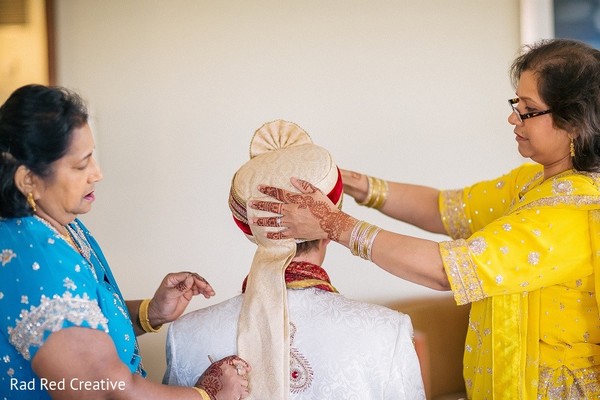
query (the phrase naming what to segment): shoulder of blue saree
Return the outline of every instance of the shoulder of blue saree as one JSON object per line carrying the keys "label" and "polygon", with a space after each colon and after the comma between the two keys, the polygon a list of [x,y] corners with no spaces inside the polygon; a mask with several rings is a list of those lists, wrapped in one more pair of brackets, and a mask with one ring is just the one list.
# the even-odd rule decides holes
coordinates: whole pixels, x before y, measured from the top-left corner
{"label": "shoulder of blue saree", "polygon": [[46,226],[35,217],[0,219],[0,331],[8,336],[13,344],[25,359],[30,359],[45,340],[50,333],[68,326],[86,326],[107,331],[106,320],[97,303],[97,282],[84,263],[80,255],[54,231]]}

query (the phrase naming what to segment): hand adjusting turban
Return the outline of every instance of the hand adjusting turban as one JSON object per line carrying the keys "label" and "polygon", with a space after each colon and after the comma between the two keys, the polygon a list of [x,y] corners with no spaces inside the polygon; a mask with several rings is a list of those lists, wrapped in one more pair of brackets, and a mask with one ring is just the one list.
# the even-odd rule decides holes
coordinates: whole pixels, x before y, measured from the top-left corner
{"label": "hand adjusting turban", "polygon": [[294,177],[308,181],[330,197],[332,201],[340,206],[343,192],[341,177],[337,167],[328,151],[312,143],[310,136],[295,123],[279,120],[265,124],[255,132],[250,145],[250,159],[234,175],[230,191],[229,204],[235,222],[251,241],[258,245],[249,273],[239,321],[237,343],[239,356],[249,361],[253,368],[250,378],[250,399],[259,400],[287,399],[289,395],[289,326],[286,287],[283,273],[296,253],[296,243],[295,239],[271,240],[265,237],[267,231],[281,229],[253,226],[248,225],[248,218],[275,215],[248,208],[247,203],[253,199],[275,200],[260,193],[256,187],[260,184],[274,186],[296,192],[289,179]]}

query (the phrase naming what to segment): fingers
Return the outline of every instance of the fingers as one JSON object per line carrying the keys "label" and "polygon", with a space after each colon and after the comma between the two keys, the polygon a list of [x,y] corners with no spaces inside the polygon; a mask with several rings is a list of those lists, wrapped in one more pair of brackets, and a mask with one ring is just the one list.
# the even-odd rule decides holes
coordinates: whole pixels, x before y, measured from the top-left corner
{"label": "fingers", "polygon": [[249,370],[251,369],[251,368],[247,361],[235,355],[231,355],[223,359],[223,361],[227,362],[228,364],[233,366],[237,368],[238,364],[239,365]]}
{"label": "fingers", "polygon": [[209,354],[208,358],[211,360],[211,364],[197,381],[196,386],[203,388],[213,398],[235,399],[234,400],[246,398],[249,394],[248,374],[251,369],[248,363],[244,360],[234,355],[223,358],[213,363],[213,359]]}
{"label": "fingers", "polygon": [[286,190],[270,186],[259,185],[258,190],[262,193],[267,195],[273,197],[281,202],[284,202],[285,198],[287,192]]}
{"label": "fingers", "polygon": [[245,368],[241,364],[237,364],[235,367],[237,374],[237,375],[241,376],[245,375]]}
{"label": "fingers", "polygon": [[193,279],[191,279],[191,273],[186,271],[184,276],[183,273],[178,274],[178,276],[174,278],[176,283],[174,286],[174,288],[183,293],[187,292],[192,285],[193,283]]}
{"label": "fingers", "polygon": [[[259,185],[258,190],[262,193],[272,197],[284,203],[289,203],[294,201],[291,201],[297,193],[290,192],[280,188],[269,186]],[[321,192],[318,188],[307,181],[292,177],[290,180],[293,186],[301,192],[301,194],[313,194],[319,192]],[[268,209],[263,209],[263,211],[269,211],[279,213],[282,211],[272,211]],[[275,202],[270,204],[276,204]]]}
{"label": "fingers", "polygon": [[183,294],[193,294],[191,295],[203,294],[205,298],[209,298],[215,294],[214,290],[210,284],[200,275],[194,272],[185,271],[187,272],[182,272],[170,274],[167,277],[167,287],[172,287]]}
{"label": "fingers", "polygon": [[309,182],[296,178],[291,178],[291,182],[293,186],[305,194],[309,194],[313,193],[320,192],[320,190]]}
{"label": "fingers", "polygon": [[258,226],[271,227],[282,227],[282,217],[280,216],[278,217],[258,217],[253,220],[257,222],[254,224]]}
{"label": "fingers", "polygon": [[215,291],[205,278],[196,273],[190,273],[193,280],[193,287],[195,294],[202,293],[205,298],[209,298],[215,295]]}
{"label": "fingers", "polygon": [[232,365],[235,369],[238,380],[236,381],[239,383],[241,391],[239,399],[242,399],[249,395],[249,383],[248,374],[251,369],[249,365],[245,361],[241,359],[236,357],[233,362]]}
{"label": "fingers", "polygon": [[[280,214],[284,212],[283,203],[278,203],[266,201],[258,200],[254,200],[249,203],[249,207],[253,208],[258,210],[271,212],[275,213]],[[266,217],[259,217],[251,218],[250,222],[251,224],[263,227],[271,227],[275,228],[279,227],[283,227],[283,222],[282,220],[283,216],[279,215],[280,216]]]}
{"label": "fingers", "polygon": [[350,180],[350,179],[359,180],[361,179],[363,175],[357,172],[349,170],[341,169],[340,170],[341,175],[343,181]]}
{"label": "fingers", "polygon": [[252,208],[262,211],[271,212],[271,213],[280,214],[282,213],[283,203],[279,203],[263,201],[256,201],[252,202],[253,207]]}
{"label": "fingers", "polygon": [[284,231],[279,231],[281,232],[267,232],[266,235],[267,238],[273,240],[278,240],[290,238],[286,235]]}

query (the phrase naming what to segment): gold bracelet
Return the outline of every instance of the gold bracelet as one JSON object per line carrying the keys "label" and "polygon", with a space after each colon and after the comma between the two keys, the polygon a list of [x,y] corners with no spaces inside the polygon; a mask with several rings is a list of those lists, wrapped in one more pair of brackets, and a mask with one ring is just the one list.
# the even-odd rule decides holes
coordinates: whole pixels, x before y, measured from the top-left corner
{"label": "gold bracelet", "polygon": [[372,256],[371,258],[373,244],[376,237],[381,230],[382,229],[374,225],[370,225],[368,232],[365,235],[365,240],[361,242],[362,248],[360,254],[362,258],[367,260],[372,261]]}
{"label": "gold bracelet", "polygon": [[198,392],[203,400],[211,400],[211,398],[209,394],[204,390],[200,388],[193,386],[195,387],[191,387],[194,389]]}
{"label": "gold bracelet", "polygon": [[354,226],[350,236],[349,244],[349,248],[352,254],[356,256],[359,254],[358,251],[358,234],[361,228],[361,226],[366,222],[362,221],[358,221]]}
{"label": "gold bracelet", "polygon": [[139,311],[138,316],[142,329],[147,333],[155,333],[160,331],[162,324],[155,328],[151,324],[149,320],[148,312],[149,304],[151,300],[150,299],[146,299],[141,302],[139,307]]}
{"label": "gold bracelet", "polygon": [[389,190],[388,181],[369,176],[367,176],[368,184],[368,192],[366,198],[361,202],[356,203],[370,208],[380,209],[386,201],[388,194]]}
{"label": "gold bracelet", "polygon": [[362,221],[358,221],[353,228],[350,236],[349,245],[350,250],[353,255],[358,256],[364,259],[371,261],[372,248],[375,238],[382,229],[374,225]]}

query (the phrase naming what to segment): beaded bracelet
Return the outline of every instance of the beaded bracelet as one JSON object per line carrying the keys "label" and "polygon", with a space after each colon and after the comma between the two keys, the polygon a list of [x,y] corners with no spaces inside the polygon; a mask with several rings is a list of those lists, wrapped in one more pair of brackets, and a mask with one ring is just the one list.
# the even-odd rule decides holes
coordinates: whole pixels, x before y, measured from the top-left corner
{"label": "beaded bracelet", "polygon": [[201,395],[202,400],[212,400],[211,396],[204,390],[195,386],[191,388],[194,389]]}
{"label": "beaded bracelet", "polygon": [[381,230],[381,228],[363,221],[358,221],[353,228],[350,236],[349,247],[353,255],[357,255],[364,259],[371,261],[372,249],[373,244],[376,237]]}
{"label": "beaded bracelet", "polygon": [[140,324],[143,330],[147,333],[155,333],[160,331],[162,324],[155,328],[151,324],[149,320],[148,312],[149,304],[151,300],[149,299],[145,299],[140,303],[138,316],[139,318]]}
{"label": "beaded bracelet", "polygon": [[361,202],[356,203],[370,208],[380,209],[386,201],[388,195],[389,189],[388,182],[385,180],[369,176],[367,176],[368,184],[368,192],[366,198]]}

